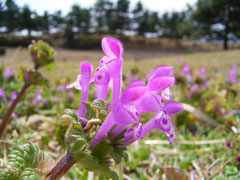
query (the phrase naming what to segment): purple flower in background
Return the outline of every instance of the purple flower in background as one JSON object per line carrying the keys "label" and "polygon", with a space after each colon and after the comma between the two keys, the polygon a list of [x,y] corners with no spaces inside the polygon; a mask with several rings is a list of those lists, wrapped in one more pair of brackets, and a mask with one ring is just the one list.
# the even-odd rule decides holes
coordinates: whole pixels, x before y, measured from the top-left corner
{"label": "purple flower in background", "polygon": [[240,156],[237,156],[236,160],[238,160],[236,161],[240,163]]}
{"label": "purple flower in background", "polygon": [[226,142],[226,146],[228,147],[231,147],[231,142]]}
{"label": "purple flower in background", "polygon": [[183,76],[186,74],[190,73],[191,70],[188,64],[185,64],[181,71],[180,75]]}
{"label": "purple flower in background", "polygon": [[206,77],[204,80],[204,84],[206,87],[209,81],[209,77]]}
{"label": "purple flower in background", "polygon": [[233,63],[232,68],[229,72],[228,81],[232,83],[236,83],[237,82],[236,75],[237,77],[237,73],[236,64],[234,64]]}
{"label": "purple flower in background", "polygon": [[4,72],[3,71],[3,75],[5,79],[9,79],[13,73],[14,73],[15,69],[6,68]]}
{"label": "purple flower in background", "polygon": [[190,173],[190,180],[195,180],[195,171],[192,170]]}
{"label": "purple flower in background", "polygon": [[127,84],[130,84],[138,79],[138,75],[134,75],[131,73],[126,73]]}
{"label": "purple flower in background", "polygon": [[188,83],[192,83],[193,81],[192,75],[189,73],[186,74],[187,81]]}
{"label": "purple flower in background", "polygon": [[16,99],[17,95],[16,96],[16,91],[12,91],[11,93],[10,104],[12,104],[12,102]]}
{"label": "purple flower in background", "polygon": [[57,85],[59,92],[60,90],[62,94],[63,94],[65,90],[65,86],[62,84],[58,84],[58,87]]}
{"label": "purple flower in background", "polygon": [[68,93],[69,96],[72,100],[74,96],[74,95],[73,91],[70,90]]}
{"label": "purple flower in background", "polygon": [[176,60],[179,66],[180,65],[182,64],[181,58],[178,57]]}
{"label": "purple flower in background", "polygon": [[200,71],[198,74],[198,78],[199,76],[200,78],[206,73],[206,69],[205,66],[201,66]]}
{"label": "purple flower in background", "polygon": [[59,99],[57,95],[55,97],[55,102],[58,103],[59,101]]}
{"label": "purple flower in background", "polygon": [[86,108],[83,102],[86,102],[88,98],[88,94],[89,84],[90,84],[92,80],[91,75],[93,67],[92,66],[89,62],[83,61],[80,65],[80,73],[82,73],[77,76],[77,80],[71,84],[67,85],[66,88],[70,88],[74,87],[79,90],[81,90],[81,97],[80,101],[79,108],[76,112],[78,116],[79,119],[84,116],[86,112]]}
{"label": "purple flower in background", "polygon": [[5,92],[1,87],[0,90],[0,96],[3,100],[5,104],[7,104],[7,100],[6,97]]}
{"label": "purple flower in background", "polygon": [[35,92],[35,96],[34,103],[38,103],[41,99],[42,101],[42,98],[40,90],[36,90]]}

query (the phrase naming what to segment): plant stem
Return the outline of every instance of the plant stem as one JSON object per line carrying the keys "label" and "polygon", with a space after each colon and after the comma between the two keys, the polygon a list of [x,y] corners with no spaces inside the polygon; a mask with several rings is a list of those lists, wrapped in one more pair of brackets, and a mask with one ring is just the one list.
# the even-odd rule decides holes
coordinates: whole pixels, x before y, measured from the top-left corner
{"label": "plant stem", "polygon": [[45,178],[45,180],[57,180],[64,176],[69,169],[76,163],[76,160],[71,155],[67,153],[68,154],[65,154],[62,158],[48,173]]}
{"label": "plant stem", "polygon": [[10,120],[10,118],[16,106],[20,100],[24,95],[26,91],[30,85],[25,83],[21,90],[18,94],[16,98],[15,100],[14,98],[14,100],[10,106],[6,114],[3,118],[2,122],[0,126],[0,138],[1,138],[3,133],[6,128],[6,127]]}

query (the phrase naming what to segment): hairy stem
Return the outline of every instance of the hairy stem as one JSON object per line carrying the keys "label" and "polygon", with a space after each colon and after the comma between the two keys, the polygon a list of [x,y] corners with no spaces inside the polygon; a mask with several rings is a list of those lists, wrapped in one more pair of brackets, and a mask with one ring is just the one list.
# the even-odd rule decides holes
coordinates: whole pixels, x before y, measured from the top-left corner
{"label": "hairy stem", "polygon": [[105,100],[107,95],[108,89],[108,84],[103,86],[102,85],[99,89],[98,98],[99,99]]}
{"label": "hairy stem", "polygon": [[15,100],[14,98],[14,100],[10,106],[6,114],[3,118],[2,122],[0,126],[0,138],[1,138],[3,133],[6,128],[6,127],[10,120],[10,118],[16,106],[20,100],[24,95],[26,91],[30,85],[25,83],[21,90],[18,94],[16,98]]}
{"label": "hairy stem", "polygon": [[114,105],[119,98],[121,93],[121,83],[122,85],[121,73],[117,73],[117,75],[116,73],[112,79],[113,83],[112,96],[111,103],[111,107]]}
{"label": "hairy stem", "polygon": [[78,118],[83,117],[84,117],[84,116],[86,112],[86,108],[84,104],[82,103],[85,102],[88,100],[88,93],[89,85],[85,86],[87,87],[83,87],[81,94],[81,97],[79,107],[77,114],[78,114]]}
{"label": "hairy stem", "polygon": [[64,176],[67,172],[76,162],[76,160],[69,154],[65,154],[62,158],[48,173],[45,178],[45,180],[57,180]]}

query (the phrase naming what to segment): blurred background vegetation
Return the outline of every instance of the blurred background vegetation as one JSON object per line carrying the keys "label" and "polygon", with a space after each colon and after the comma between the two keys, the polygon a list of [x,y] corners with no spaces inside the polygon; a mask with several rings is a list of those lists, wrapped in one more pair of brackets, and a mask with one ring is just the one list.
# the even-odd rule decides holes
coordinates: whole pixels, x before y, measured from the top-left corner
{"label": "blurred background vegetation", "polygon": [[[0,45],[5,46],[19,46],[17,45],[27,46],[32,39],[36,39],[43,38],[53,45],[61,47],[86,49],[99,47],[99,39],[97,35],[109,34],[120,36],[121,40],[127,41],[129,36],[138,35],[142,37],[164,37],[173,39],[177,41],[180,39],[195,40],[200,40],[216,42],[223,41],[223,49],[228,49],[228,42],[234,43],[239,42],[240,32],[240,25],[239,21],[240,13],[240,1],[234,0],[197,0],[194,5],[187,5],[186,9],[181,11],[161,12],[153,11],[144,7],[140,0],[133,8],[130,8],[130,0],[119,0],[115,1],[107,0],[96,0],[95,4],[88,8],[82,8],[81,3],[72,5],[71,9],[66,15],[60,10],[53,13],[46,11],[41,15],[31,9],[28,5],[20,6],[13,0],[0,0]],[[27,32],[27,37],[21,35],[23,31]],[[18,35],[18,38],[10,36],[8,35]]]}

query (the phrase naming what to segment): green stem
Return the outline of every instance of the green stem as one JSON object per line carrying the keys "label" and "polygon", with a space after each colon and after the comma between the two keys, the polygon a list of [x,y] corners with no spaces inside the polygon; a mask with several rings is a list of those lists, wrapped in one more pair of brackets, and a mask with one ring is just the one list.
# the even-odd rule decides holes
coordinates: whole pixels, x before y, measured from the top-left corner
{"label": "green stem", "polygon": [[67,172],[76,162],[76,160],[69,154],[65,154],[62,158],[48,173],[45,178],[45,180],[57,180],[64,176]]}
{"label": "green stem", "polygon": [[20,100],[24,95],[26,91],[29,87],[30,85],[25,83],[21,90],[18,94],[16,98],[15,100],[14,98],[14,100],[10,106],[6,114],[3,118],[2,122],[0,126],[0,138],[1,138],[3,133],[6,128],[6,127],[10,120],[10,118],[16,106]]}

